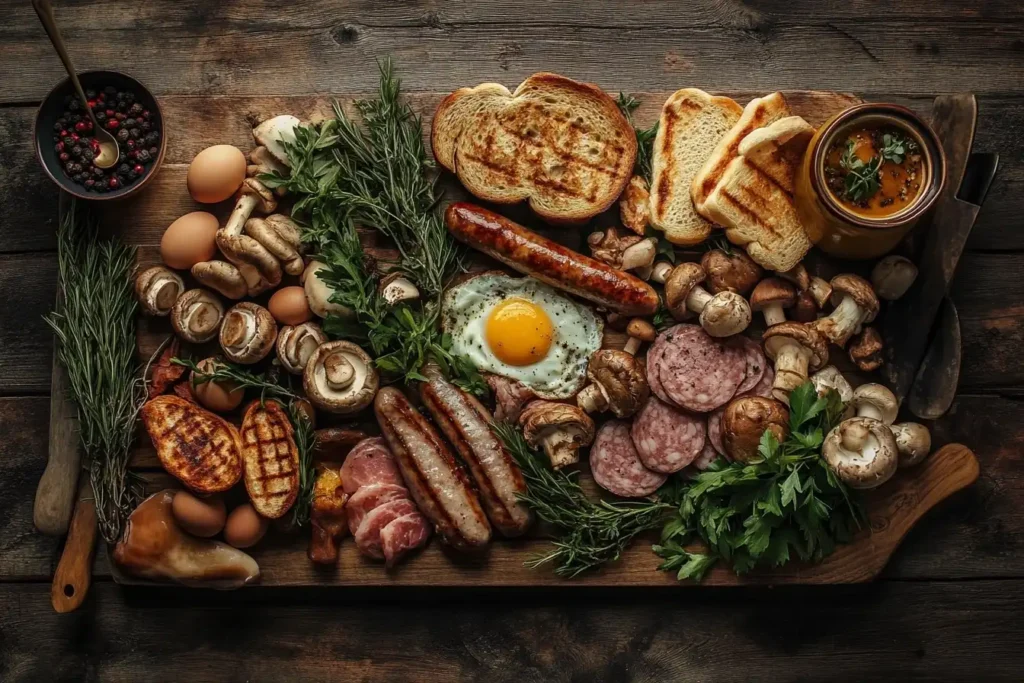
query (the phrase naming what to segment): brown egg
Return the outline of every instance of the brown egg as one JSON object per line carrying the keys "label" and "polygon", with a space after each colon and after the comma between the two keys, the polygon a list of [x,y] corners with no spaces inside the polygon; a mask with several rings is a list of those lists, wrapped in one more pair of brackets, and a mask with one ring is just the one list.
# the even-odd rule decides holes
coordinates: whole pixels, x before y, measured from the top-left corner
{"label": "brown egg", "polygon": [[185,270],[200,262],[212,259],[217,250],[215,238],[219,225],[217,218],[210,213],[197,211],[185,215],[174,221],[163,233],[160,246],[161,257],[165,264],[171,268]]}
{"label": "brown egg", "polygon": [[[190,377],[190,383],[194,394],[199,403],[208,409],[215,412],[229,412],[238,407],[244,398],[244,390],[233,383],[222,380],[215,380],[202,381],[206,378],[202,375],[197,376],[193,371]],[[214,358],[206,358],[198,364],[199,369],[209,372],[214,370],[218,361]]]}
{"label": "brown egg", "polygon": [[224,528],[224,538],[227,543],[237,548],[248,548],[260,541],[267,531],[269,524],[269,520],[260,516],[250,503],[245,503],[232,510]]}
{"label": "brown egg", "polygon": [[186,532],[195,536],[206,538],[217,535],[225,526],[226,510],[224,501],[220,497],[200,498],[186,491],[177,491],[174,495],[171,507],[172,513],[179,526]]}
{"label": "brown egg", "polygon": [[229,145],[215,145],[205,149],[195,156],[189,167],[186,180],[189,192],[194,200],[201,203],[217,203],[230,198],[240,187],[246,175],[246,160],[244,154],[236,147]]}
{"label": "brown egg", "polygon": [[268,303],[268,309],[274,318],[279,322],[286,325],[298,325],[312,319],[312,314],[306,298],[304,288],[299,286],[288,286],[277,290],[271,297]]}

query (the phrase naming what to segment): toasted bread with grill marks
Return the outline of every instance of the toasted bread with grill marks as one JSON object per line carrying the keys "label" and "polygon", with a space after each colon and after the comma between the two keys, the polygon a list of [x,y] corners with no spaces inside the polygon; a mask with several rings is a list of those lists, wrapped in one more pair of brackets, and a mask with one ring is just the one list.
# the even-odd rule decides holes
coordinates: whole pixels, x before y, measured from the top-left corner
{"label": "toasted bread with grill marks", "polygon": [[191,489],[204,494],[228,490],[238,482],[242,475],[242,442],[237,429],[221,417],[175,395],[163,395],[148,401],[141,410],[143,422],[164,468]]}
{"label": "toasted bread with grill marks", "polygon": [[744,138],[738,147],[738,154],[746,159],[791,196],[795,192],[795,175],[803,159],[804,153],[815,132],[814,127],[798,116],[790,116],[778,120],[768,126],[753,131]]}
{"label": "toasted bread with grill marks", "polygon": [[299,453],[294,437],[294,429],[286,412],[279,402],[267,399],[262,403],[254,400],[245,411],[241,427],[242,453],[246,488],[253,506],[261,516],[271,519],[281,518],[291,507],[297,498],[299,487]]}
{"label": "toasted bread with grill marks", "polygon": [[582,223],[610,207],[619,197],[631,177],[637,150],[635,132],[612,98],[595,86],[550,73],[538,73],[527,79],[512,93],[499,84],[487,83],[455,91],[441,102],[432,122],[431,137],[434,156],[440,165],[457,174],[463,185],[475,196],[494,203],[512,204],[524,201],[545,221],[555,224]]}

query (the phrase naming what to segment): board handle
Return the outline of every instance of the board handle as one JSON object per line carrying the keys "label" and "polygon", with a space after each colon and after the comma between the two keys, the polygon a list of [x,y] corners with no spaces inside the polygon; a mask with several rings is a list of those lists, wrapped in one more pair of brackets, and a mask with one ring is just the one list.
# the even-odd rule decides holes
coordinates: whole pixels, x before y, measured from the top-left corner
{"label": "board handle", "polygon": [[79,495],[63,552],[54,575],[51,590],[51,602],[56,612],[63,613],[74,611],[84,602],[91,584],[91,574],[98,528],[95,502],[88,473],[83,471],[79,488]]}
{"label": "board handle", "polygon": [[68,398],[69,383],[66,371],[59,361],[56,347],[53,354],[51,388],[48,457],[47,464],[38,484],[33,507],[33,524],[39,532],[52,536],[62,536],[67,533],[75,505],[81,462],[76,405]]}

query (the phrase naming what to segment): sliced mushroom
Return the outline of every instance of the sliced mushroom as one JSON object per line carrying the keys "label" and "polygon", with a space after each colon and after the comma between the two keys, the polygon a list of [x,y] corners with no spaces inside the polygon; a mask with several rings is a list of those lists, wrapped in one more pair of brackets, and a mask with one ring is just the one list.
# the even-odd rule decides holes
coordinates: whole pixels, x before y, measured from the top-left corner
{"label": "sliced mushroom", "polygon": [[892,425],[898,413],[899,405],[895,395],[886,386],[875,383],[868,383],[857,387],[854,392],[850,403],[857,417],[868,417],[880,421],[886,425]]}
{"label": "sliced mushroom", "polygon": [[750,302],[751,311],[763,313],[766,326],[770,327],[786,321],[784,310],[790,308],[797,302],[797,289],[790,283],[780,278],[766,278],[757,284],[751,295]]}
{"label": "sliced mushroom", "polygon": [[216,243],[226,258],[237,266],[245,279],[251,296],[254,296],[280,283],[281,274],[280,263],[264,246],[250,236],[242,234],[246,222],[255,209],[262,213],[270,213],[275,210],[277,203],[272,193],[259,181],[253,178],[246,178],[239,191],[239,198],[227,222],[216,234]]}
{"label": "sliced mushroom", "polygon": [[764,352],[775,362],[775,377],[771,396],[789,406],[789,393],[808,380],[809,370],[818,370],[828,362],[828,349],[826,340],[811,326],[794,322],[786,322],[768,328],[763,335]]}
{"label": "sliced mushroom", "polygon": [[918,423],[908,422],[893,424],[891,428],[896,442],[898,453],[898,467],[902,468],[915,465],[922,461],[929,453],[931,449],[931,436],[927,427]]}
{"label": "sliced mushroom", "polygon": [[781,444],[789,435],[789,412],[786,406],[776,400],[759,396],[747,396],[732,400],[726,407],[721,420],[722,442],[728,458],[733,461],[748,462],[756,458],[761,438],[765,431],[771,431]]}
{"label": "sliced mushroom", "polygon": [[135,281],[135,292],[141,307],[145,313],[155,316],[166,316],[170,314],[175,302],[185,289],[184,283],[180,276],[164,266],[153,266],[139,273]]}
{"label": "sliced mushroom", "polygon": [[387,304],[393,306],[405,301],[414,300],[419,298],[419,292],[415,285],[406,277],[401,273],[396,271],[389,274],[382,279],[379,288],[380,294]]}
{"label": "sliced mushroom", "polygon": [[263,218],[251,218],[245,222],[244,229],[245,233],[257,241],[279,260],[285,272],[292,275],[298,275],[303,272],[304,264],[300,251],[301,247],[301,238],[299,226],[287,216],[280,214],[273,214]]}
{"label": "sliced mushroom", "polygon": [[812,375],[810,379],[814,385],[818,395],[824,397],[830,389],[837,392],[841,401],[845,404],[850,402],[853,396],[853,389],[849,382],[834,365],[828,365]]}
{"label": "sliced mushroom", "polygon": [[656,240],[649,238],[643,238],[637,235],[621,233],[618,228],[610,227],[604,232],[594,232],[589,235],[588,240],[592,254],[595,258],[608,264],[615,268],[628,271],[646,269],[653,264],[656,253]]}
{"label": "sliced mushroom", "polygon": [[248,285],[240,270],[231,263],[216,260],[196,263],[191,270],[192,275],[202,284],[218,292],[229,299],[235,300],[243,298],[248,294]]}
{"label": "sliced mushroom", "polygon": [[329,301],[334,292],[317,273],[329,267],[320,261],[311,261],[307,266],[302,277],[305,294],[311,311],[320,318],[325,318],[332,314],[346,317],[351,315],[352,311],[345,306]]}
{"label": "sliced mushroom", "polygon": [[[246,175],[249,177],[257,177],[264,174],[275,174],[281,176],[285,176],[288,171],[287,167],[276,160],[264,146],[258,146],[251,151],[248,156],[248,164],[246,168]],[[287,192],[286,188],[282,186],[273,189],[274,194],[279,197],[283,197]]]}
{"label": "sliced mushroom", "polygon": [[309,360],[320,346],[328,341],[326,335],[317,323],[307,322],[296,326],[285,326],[280,329],[276,344],[277,357],[283,367],[291,374],[302,375]]}
{"label": "sliced mushroom", "polygon": [[657,336],[657,331],[651,323],[641,318],[633,318],[628,323],[626,329],[629,338],[623,350],[626,354],[635,355],[643,342],[653,342]]}
{"label": "sliced mushroom", "polygon": [[301,123],[299,119],[291,115],[279,115],[263,122],[253,129],[253,136],[258,144],[264,146],[271,155],[281,164],[289,168],[291,164],[284,143],[293,144],[295,140],[295,130]]}
{"label": "sliced mushroom", "polygon": [[891,301],[901,298],[909,289],[918,275],[918,269],[909,259],[898,255],[889,255],[880,260],[872,270],[871,280],[878,297]]}
{"label": "sliced mushroom", "polygon": [[577,400],[579,407],[588,413],[600,412],[609,410],[619,418],[629,417],[637,412],[648,399],[650,392],[643,364],[633,355],[624,351],[609,350],[605,349],[593,353],[588,364],[587,375],[591,383],[578,393]]}
{"label": "sliced mushroom", "polygon": [[721,249],[713,249],[705,253],[700,262],[706,273],[708,289],[712,293],[716,294],[723,291],[732,291],[744,296],[748,295],[763,275],[763,269],[748,256],[745,251],[737,247],[733,249],[728,253]]}
{"label": "sliced mushroom", "polygon": [[641,176],[633,176],[619,202],[620,212],[620,218],[624,226],[635,234],[643,236],[650,222],[649,189],[646,180]]}
{"label": "sliced mushroom", "polygon": [[852,362],[861,370],[867,372],[873,371],[881,367],[883,360],[882,350],[884,345],[880,333],[873,327],[868,326],[863,328],[861,332],[851,339],[848,350],[848,354]]}
{"label": "sliced mushroom", "polygon": [[178,297],[172,309],[171,316],[172,325],[177,335],[186,341],[194,343],[202,343],[213,339],[219,331],[224,315],[224,307],[213,293],[207,290],[198,288],[187,291]]}
{"label": "sliced mushroom", "polygon": [[252,302],[241,302],[229,309],[226,315],[220,331],[220,345],[226,356],[236,363],[251,364],[258,362],[267,356],[273,348],[277,335],[277,323],[267,309]]}
{"label": "sliced mushroom", "polygon": [[867,417],[853,417],[842,422],[830,431],[823,444],[822,453],[826,461],[840,479],[852,488],[865,489],[877,487],[892,477],[897,468],[898,458],[897,444],[891,430],[880,421]]}
{"label": "sliced mushroom", "polygon": [[836,307],[829,316],[820,319],[813,323],[818,330],[833,343],[840,347],[845,347],[850,337],[859,332],[863,324],[873,321],[879,309],[879,302],[869,283],[861,277],[849,274],[836,276],[831,282],[833,303]]}
{"label": "sliced mushroom", "polygon": [[340,340],[325,343],[318,347],[307,363],[303,375],[303,386],[310,401],[317,407],[325,411],[338,414],[356,413],[371,404],[379,386],[379,376],[371,357],[357,345],[347,341]]}
{"label": "sliced mushroom", "polygon": [[519,424],[528,443],[535,448],[543,448],[549,459],[554,470],[579,462],[579,448],[592,444],[595,433],[595,425],[592,419],[582,410],[576,406],[560,403],[538,400],[530,403],[522,412],[519,419]]}
{"label": "sliced mushroom", "polygon": [[682,263],[675,267],[668,276],[665,282],[665,303],[672,315],[678,320],[684,320],[691,312],[700,314],[700,323],[709,335],[717,337],[731,336],[743,331],[749,325],[751,318],[750,308],[746,300],[734,292],[725,291],[712,295],[699,285],[705,278],[704,269],[697,263]]}

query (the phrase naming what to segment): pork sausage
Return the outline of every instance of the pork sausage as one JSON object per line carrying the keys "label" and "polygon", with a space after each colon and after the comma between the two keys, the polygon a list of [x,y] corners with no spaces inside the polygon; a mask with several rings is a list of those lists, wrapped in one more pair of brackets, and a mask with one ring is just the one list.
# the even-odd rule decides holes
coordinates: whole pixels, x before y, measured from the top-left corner
{"label": "pork sausage", "polygon": [[382,432],[392,451],[407,487],[420,510],[433,524],[444,540],[455,549],[472,550],[486,545],[491,539],[491,528],[477,495],[471,486],[466,473],[432,425],[410,403],[398,388],[386,387],[379,390],[374,401],[375,413]]}
{"label": "pork sausage", "polygon": [[455,238],[524,274],[624,315],[641,316],[654,314],[659,304],[658,295],[650,285],[634,276],[587,256],[577,253],[498,214],[470,203],[455,202],[446,209],[445,218],[448,229]]}

